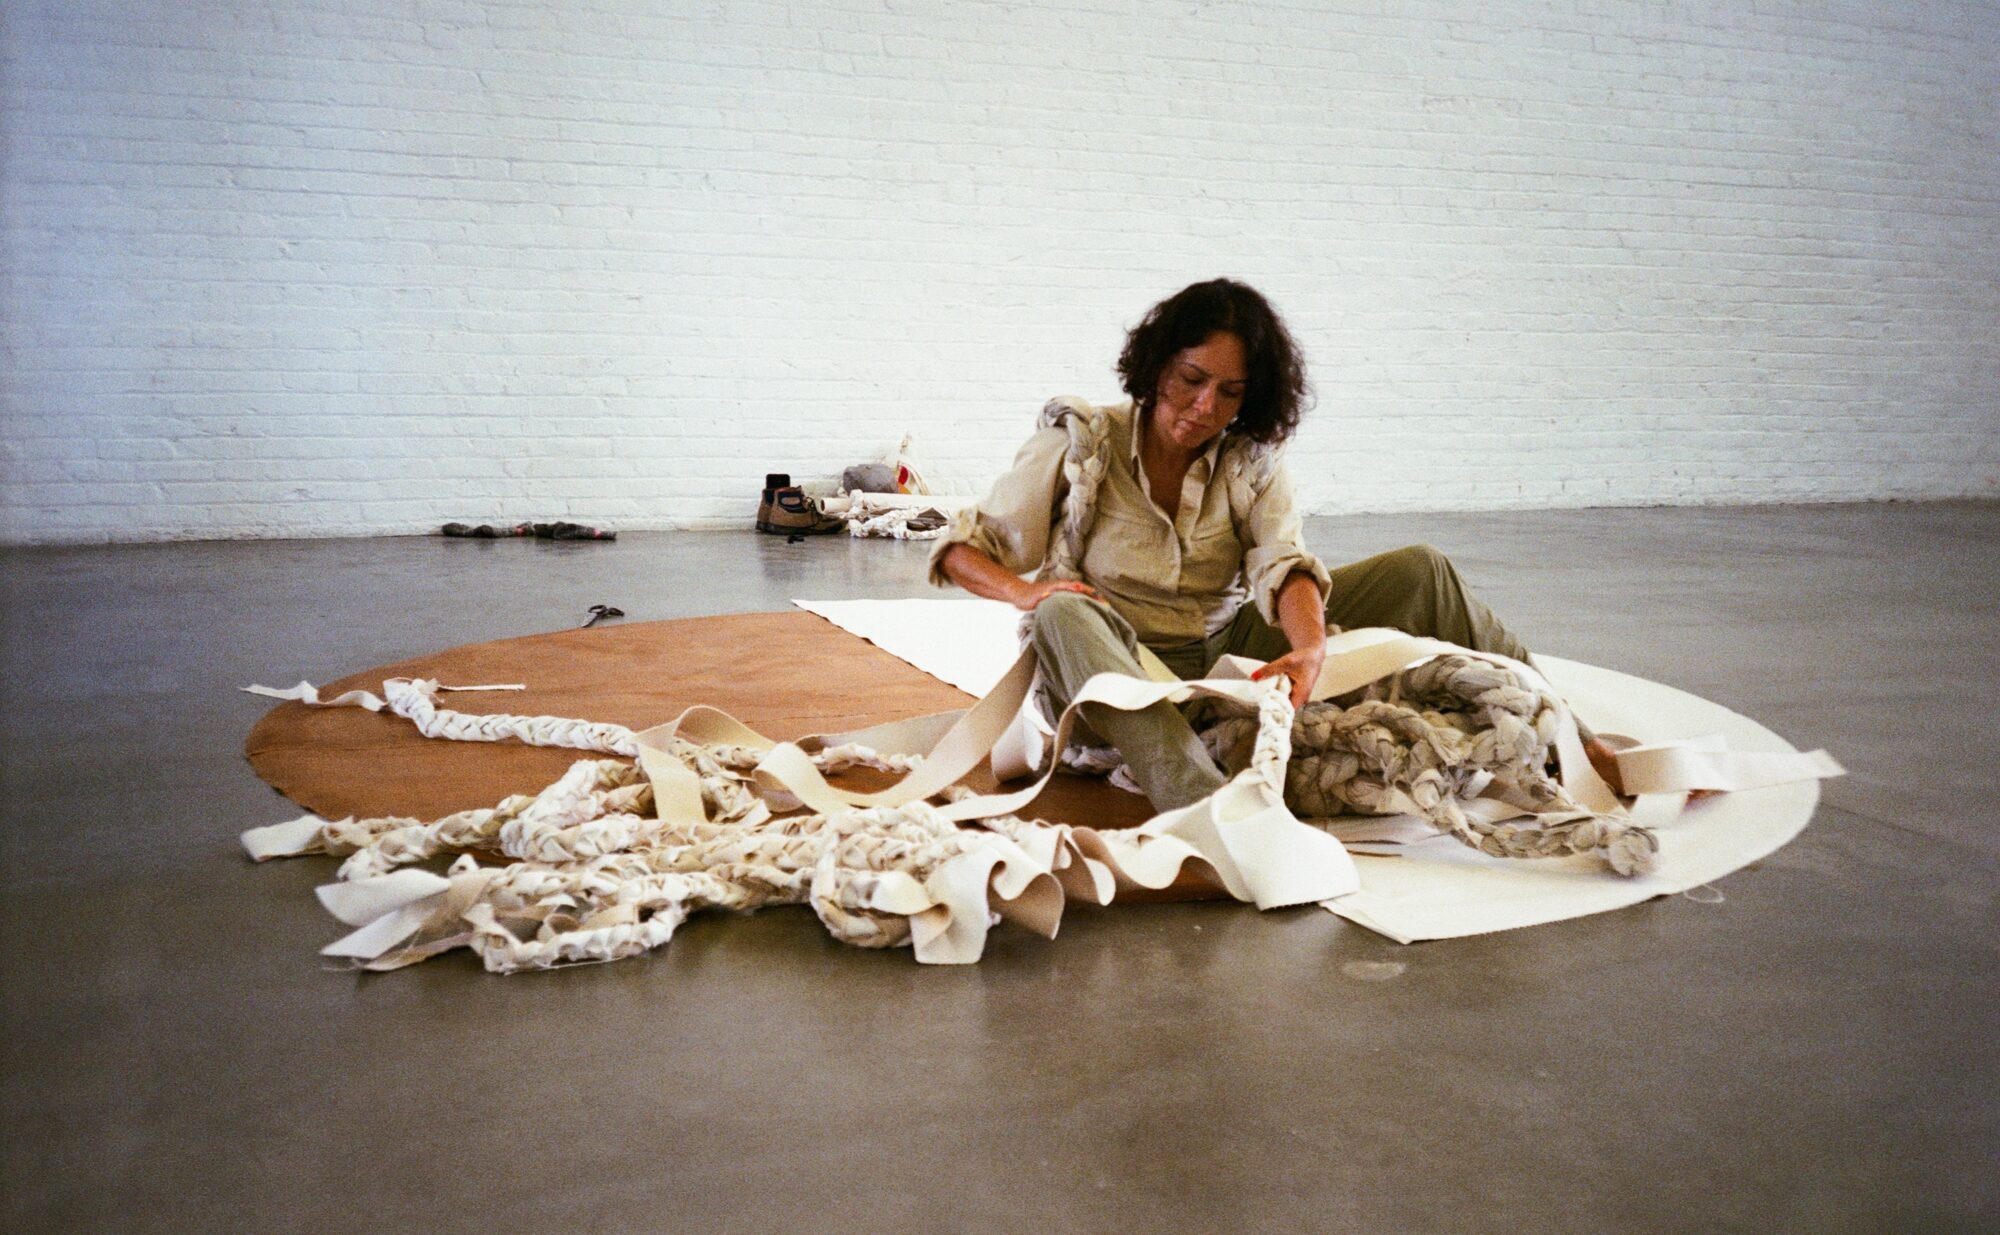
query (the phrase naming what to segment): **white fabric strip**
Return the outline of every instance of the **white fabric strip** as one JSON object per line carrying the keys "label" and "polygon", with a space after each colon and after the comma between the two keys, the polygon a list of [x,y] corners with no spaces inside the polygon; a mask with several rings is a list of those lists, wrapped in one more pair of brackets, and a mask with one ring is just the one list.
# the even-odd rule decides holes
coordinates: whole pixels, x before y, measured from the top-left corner
{"label": "white fabric strip", "polygon": [[[824,736],[774,744],[717,709],[696,706],[668,724],[638,734],[641,749],[660,761],[672,740],[744,746],[766,751],[753,774],[765,789],[828,815],[847,809],[902,805],[937,795],[973,770],[1025,704],[1035,669],[1033,653],[1022,652],[994,690],[969,710],[894,723],[837,737],[909,750],[919,737],[946,726],[914,772],[886,790],[859,794],[829,785],[804,750],[831,740]],[[1137,831],[1147,837],[1201,838],[1191,851],[1210,863],[1233,895],[1266,908],[1337,896],[1358,886],[1352,863],[1332,837],[1293,818],[1276,790],[1247,770],[1221,792],[1184,810],[1157,817]],[[1059,721],[1054,749],[1060,749],[1085,703],[1132,710],[1200,694],[1228,699],[1253,709],[1281,686],[1244,680],[1161,683],[1105,674],[1088,681]],[[1020,813],[1041,793],[1056,770],[1052,762],[1030,786],[1015,792],[962,798],[937,809],[944,818],[965,822]],[[663,768],[668,784],[685,785],[685,776]],[[1145,859],[1152,864],[1167,860],[1164,850]],[[1136,844],[1127,853],[1139,862]]]}
{"label": "white fabric strip", "polygon": [[279,857],[286,857],[321,851],[320,840],[327,821],[312,813],[297,819],[246,831],[241,837],[246,850],[253,859],[260,862]]}
{"label": "white fabric strip", "polygon": [[1740,792],[1788,783],[1797,780],[1844,775],[1844,769],[1823,750],[1803,753],[1743,752],[1706,748],[1691,741],[1632,747],[1618,752],[1619,771],[1629,793],[1681,793],[1691,790]]}

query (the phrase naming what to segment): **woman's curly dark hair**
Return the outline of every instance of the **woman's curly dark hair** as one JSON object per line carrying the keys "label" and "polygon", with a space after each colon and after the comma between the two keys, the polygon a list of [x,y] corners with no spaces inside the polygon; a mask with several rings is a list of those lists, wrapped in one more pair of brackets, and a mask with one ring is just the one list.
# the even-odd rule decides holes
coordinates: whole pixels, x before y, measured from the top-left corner
{"label": "woman's curly dark hair", "polygon": [[1226,431],[1260,443],[1283,443],[1294,432],[1310,398],[1303,357],[1281,318],[1258,291],[1237,281],[1221,278],[1191,285],[1154,306],[1129,333],[1116,365],[1125,390],[1143,411],[1154,404],[1163,370],[1177,353],[1200,344],[1217,332],[1233,333],[1242,341],[1246,355],[1247,379],[1244,403]]}

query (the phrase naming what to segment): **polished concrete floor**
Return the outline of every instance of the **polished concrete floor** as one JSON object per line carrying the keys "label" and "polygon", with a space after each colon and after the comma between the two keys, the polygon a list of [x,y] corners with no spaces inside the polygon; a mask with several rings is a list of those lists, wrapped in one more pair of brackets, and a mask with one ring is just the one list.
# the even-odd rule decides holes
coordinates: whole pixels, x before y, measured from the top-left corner
{"label": "polished concrete floor", "polygon": [[[332,870],[324,858],[252,867],[235,833],[292,814],[246,767],[239,744],[264,705],[235,686],[328,678],[446,645],[558,628],[605,601],[639,619],[782,607],[790,597],[923,595],[921,545],[712,533],[631,535],[607,545],[395,539],[5,551],[1,682],[5,1231],[1539,1231],[1927,1232],[2000,1228],[2000,878],[1994,714],[2000,697],[2000,504],[1952,504],[1329,518],[1309,525],[1315,548],[1343,560],[1416,539],[1442,545],[1533,647],[1654,678],[1713,698],[1847,764],[1799,841],[1720,883],[1721,904],[1679,897],[1531,931],[1400,948],[1313,907],[1261,914],[1229,903],[1070,911],[1057,941],[1002,930],[979,966],[941,969],[833,944],[805,909],[694,920],[668,948],[638,961],[507,979],[485,975],[465,953],[375,977],[322,968],[314,950],[339,932],[309,891]],[[1400,961],[1398,977],[1362,981],[1353,961]]]}

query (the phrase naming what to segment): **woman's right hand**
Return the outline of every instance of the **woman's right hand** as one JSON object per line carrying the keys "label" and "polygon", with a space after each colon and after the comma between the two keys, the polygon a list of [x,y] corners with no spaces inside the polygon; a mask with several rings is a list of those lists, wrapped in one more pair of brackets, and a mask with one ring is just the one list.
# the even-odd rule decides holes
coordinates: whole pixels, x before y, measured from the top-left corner
{"label": "woman's right hand", "polygon": [[1014,606],[1025,612],[1031,612],[1044,600],[1058,592],[1075,592],[1093,599],[1101,599],[1093,588],[1080,580],[1050,580],[1022,581],[1021,586],[1009,599]]}
{"label": "woman's right hand", "polygon": [[940,573],[976,596],[1004,601],[1025,612],[1031,612],[1047,597],[1058,592],[1075,592],[1094,599],[1101,599],[1093,588],[1081,581],[1053,579],[1030,581],[1003,567],[983,551],[968,543],[951,544],[939,562]]}

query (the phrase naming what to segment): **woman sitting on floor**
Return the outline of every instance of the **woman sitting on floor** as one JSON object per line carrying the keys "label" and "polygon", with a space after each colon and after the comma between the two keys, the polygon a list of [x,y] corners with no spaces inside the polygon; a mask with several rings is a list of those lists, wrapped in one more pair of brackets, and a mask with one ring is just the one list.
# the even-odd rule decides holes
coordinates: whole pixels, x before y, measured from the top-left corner
{"label": "woman sitting on floor", "polygon": [[[960,513],[931,553],[931,578],[1030,612],[1045,701],[1055,716],[1093,675],[1104,671],[1145,677],[1141,660],[1155,658],[1184,680],[1204,675],[1221,655],[1232,653],[1270,662],[1256,676],[1287,676],[1295,706],[1303,706],[1324,661],[1327,628],[1388,627],[1526,661],[1529,651],[1469,592],[1449,559],[1428,545],[1402,548],[1330,572],[1305,548],[1291,483],[1275,453],[1299,424],[1307,393],[1302,356],[1279,316],[1256,290],[1232,280],[1195,283],[1153,307],[1129,334],[1117,365],[1129,401],[1095,408],[1075,400],[1058,400],[988,496]],[[1198,802],[1225,781],[1180,709],[1161,702],[1136,713],[1088,705],[1082,718],[1101,740],[1116,747],[1156,810]],[[1081,552],[1067,569],[1052,569],[1070,492],[1063,465],[1072,440],[1065,417],[1084,417],[1101,465]],[[1585,751],[1616,788],[1611,747],[1589,736]]]}

